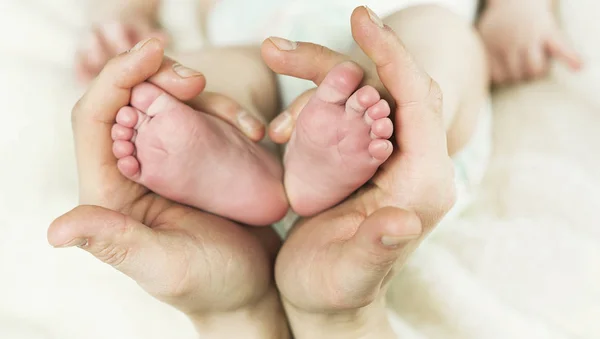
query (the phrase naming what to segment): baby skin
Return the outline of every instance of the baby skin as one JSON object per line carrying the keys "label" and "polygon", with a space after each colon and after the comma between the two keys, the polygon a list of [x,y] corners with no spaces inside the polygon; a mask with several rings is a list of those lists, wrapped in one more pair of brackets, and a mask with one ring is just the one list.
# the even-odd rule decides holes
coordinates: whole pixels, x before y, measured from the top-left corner
{"label": "baby skin", "polygon": [[365,86],[357,90],[362,79],[362,70],[352,63],[344,63],[333,69],[300,114],[294,134],[288,145],[284,158],[285,170],[274,154],[247,138],[234,127],[219,119],[191,108],[152,84],[142,83],[132,90],[129,106],[121,107],[112,130],[113,152],[118,160],[118,169],[126,177],[165,197],[245,224],[257,226],[269,225],[283,218],[289,205],[300,215],[315,214],[338,203],[370,179],[378,168],[392,153],[392,145],[387,139],[392,135],[393,125],[389,118],[390,108],[373,87]]}

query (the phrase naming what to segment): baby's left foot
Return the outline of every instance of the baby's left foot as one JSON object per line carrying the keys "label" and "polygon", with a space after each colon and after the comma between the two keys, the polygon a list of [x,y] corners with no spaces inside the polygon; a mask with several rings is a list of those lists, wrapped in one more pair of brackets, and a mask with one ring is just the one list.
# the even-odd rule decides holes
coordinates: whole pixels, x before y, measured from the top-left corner
{"label": "baby's left foot", "polygon": [[284,159],[285,169],[284,181],[290,205],[295,212],[301,215],[313,215],[338,203],[368,181],[375,173],[378,168],[392,153],[393,147],[388,138],[393,134],[393,124],[389,118],[390,108],[387,102],[381,99],[377,90],[370,86],[365,86],[357,90],[362,80],[362,70],[353,63],[343,63],[332,69],[319,86],[314,95],[300,113],[293,133],[287,147]]}

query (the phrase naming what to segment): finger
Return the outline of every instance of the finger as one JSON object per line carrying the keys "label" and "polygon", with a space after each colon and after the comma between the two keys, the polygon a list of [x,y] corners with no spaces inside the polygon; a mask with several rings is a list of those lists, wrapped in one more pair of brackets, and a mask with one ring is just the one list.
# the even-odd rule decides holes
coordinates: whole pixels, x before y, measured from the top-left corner
{"label": "finger", "polygon": [[517,82],[522,80],[524,74],[523,67],[523,62],[521,53],[513,53],[507,54],[503,60],[504,64],[504,67],[508,74],[508,80],[511,82]]}
{"label": "finger", "polygon": [[134,41],[128,33],[128,29],[122,23],[118,22],[109,22],[111,23],[102,24],[98,29],[101,33],[104,38],[104,41],[109,51],[111,56],[119,54],[124,52],[130,49],[134,45]]}
{"label": "finger", "polygon": [[416,99],[424,100],[429,94],[432,80],[417,64],[394,32],[387,27],[382,27],[383,23],[377,15],[366,7],[359,7],[353,11],[351,20],[353,37],[359,46],[374,63],[381,81],[400,107]]}
{"label": "finger", "polygon": [[80,206],[55,220],[48,229],[48,242],[55,247],[69,247],[78,246],[87,251],[103,262],[112,266],[139,282],[147,281],[151,282],[165,280],[160,276],[162,271],[149,267],[169,267],[168,257],[164,255],[165,251],[156,234],[149,228],[130,217],[114,211],[94,206]]}
{"label": "finger", "polygon": [[204,89],[206,84],[206,80],[203,74],[200,72],[180,64],[177,62],[165,56],[158,71],[147,80],[149,82],[161,88],[176,98],[182,101],[191,100],[200,94]]}
{"label": "finger", "polygon": [[170,42],[170,40],[169,35],[162,31],[158,30],[152,30],[148,35],[148,37],[154,38],[160,40],[165,46],[169,44]]}
{"label": "finger", "polygon": [[399,264],[403,264],[402,260],[406,259],[407,254],[414,246],[415,240],[420,237],[422,232],[420,220],[414,212],[410,212],[396,208],[388,207],[377,211],[370,216],[362,223],[354,236],[349,240],[341,245],[338,260],[335,267],[337,277],[345,284],[345,291],[353,291],[350,295],[368,298],[375,297],[378,293],[384,281],[393,267]]}
{"label": "finger", "polygon": [[84,49],[81,54],[85,59],[85,62],[89,68],[90,73],[95,75],[99,73],[106,63],[109,58],[106,47],[103,41],[101,32],[97,28],[93,28],[86,39],[86,43]]}
{"label": "finger", "polygon": [[116,57],[108,63],[73,109],[72,118],[80,180],[80,198],[82,202],[108,207],[113,206],[119,209],[119,203],[112,200],[111,193],[124,186],[133,184],[121,176],[116,167],[116,160],[112,153],[111,129],[119,109],[129,103],[131,88],[147,79],[159,69],[163,56],[163,48],[158,40],[149,40],[141,43],[129,52]]}
{"label": "finger", "polygon": [[77,51],[75,58],[75,70],[78,81],[84,84],[88,83],[94,79],[95,75],[92,71],[92,68],[87,61],[87,57],[85,55],[83,51]]}
{"label": "finger", "polygon": [[266,64],[276,73],[295,77],[312,81],[318,86],[331,69],[336,65],[350,59],[346,56],[319,45],[303,42],[293,42],[277,37],[271,37],[263,42],[261,49],[262,56]]}
{"label": "finger", "polygon": [[551,56],[560,60],[567,64],[572,70],[577,70],[581,69],[582,65],[582,61],[580,56],[575,50],[567,41],[566,37],[562,33],[558,32],[546,41],[546,48],[548,52]]}
{"label": "finger", "polygon": [[351,20],[353,37],[361,49],[375,64],[380,80],[395,102],[397,109],[395,118],[396,134],[396,140],[400,149],[406,154],[427,154],[428,160],[433,158],[439,160],[441,156],[447,156],[447,147],[442,112],[442,94],[440,88],[430,76],[419,67],[392,30],[385,26],[376,15],[365,7],[359,7],[353,11]]}
{"label": "finger", "polygon": [[205,92],[188,102],[191,107],[221,119],[227,122],[242,132],[250,139],[256,142],[260,141],[264,137],[265,131],[265,127],[263,123],[256,118],[256,112],[251,112],[237,103],[236,101],[224,95],[211,92]]}
{"label": "finger", "polygon": [[160,40],[165,47],[170,41],[169,36],[164,31],[157,29],[154,25],[150,25],[145,22],[143,23],[136,23],[130,26],[129,33],[129,37],[135,42],[150,38],[154,38]]}
{"label": "finger", "polygon": [[305,92],[295,99],[289,106],[270,123],[269,128],[269,138],[276,143],[281,144],[288,142],[295,126],[295,123],[301,111],[315,93],[316,89],[310,89]]}
{"label": "finger", "polygon": [[500,61],[496,58],[492,58],[490,61],[490,67],[491,75],[493,83],[501,85],[502,84],[506,82],[507,78],[508,78],[504,69]]}
{"label": "finger", "polygon": [[539,78],[544,75],[547,71],[547,60],[545,54],[541,48],[534,47],[529,49],[523,57],[526,61],[526,65],[525,70],[528,79],[535,79]]}

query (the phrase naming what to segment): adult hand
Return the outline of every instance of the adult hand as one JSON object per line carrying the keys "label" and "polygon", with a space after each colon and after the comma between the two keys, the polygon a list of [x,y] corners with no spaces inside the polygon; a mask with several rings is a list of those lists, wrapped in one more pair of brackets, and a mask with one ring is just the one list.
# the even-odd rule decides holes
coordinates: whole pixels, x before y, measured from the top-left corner
{"label": "adult hand", "polygon": [[[439,87],[414,61],[392,30],[386,27],[375,14],[362,7],[355,10],[352,17],[352,30],[355,41],[374,64],[378,77],[368,72],[364,81],[388,90],[385,94],[394,108],[395,142],[398,148],[372,180],[371,184],[340,205],[319,215],[298,223],[282,247],[276,263],[276,281],[281,293],[296,338],[396,338],[387,323],[384,298],[387,284],[422,238],[434,227],[453,205],[455,197],[452,162],[448,155],[442,113],[442,96]],[[275,37],[263,43],[263,58],[275,72],[311,80],[318,85],[333,66],[351,58],[321,46],[305,43],[292,43]],[[286,139],[285,131],[290,130],[293,120],[289,116],[276,122],[287,121],[287,126],[274,126],[270,134],[278,134],[280,142]],[[292,106],[300,109],[310,94],[303,94]]]}
{"label": "adult hand", "polygon": [[197,96],[205,86],[204,76],[189,70],[186,77],[179,76],[173,61],[164,58],[161,44],[156,38],[139,44],[127,53],[119,55],[110,61],[73,109],[72,116],[79,172],[80,200],[83,204],[59,218],[49,227],[48,240],[55,247],[79,246],[132,278],[151,295],[185,312],[194,321],[200,332],[208,332],[217,337],[287,337],[287,327],[274,286],[272,274],[273,259],[279,246],[279,239],[271,230],[264,228],[246,228],[224,219],[167,200],[150,192],[146,188],[128,180],[119,173],[111,148],[111,129],[119,108],[128,104],[132,87],[148,80],[181,100],[188,100]]}

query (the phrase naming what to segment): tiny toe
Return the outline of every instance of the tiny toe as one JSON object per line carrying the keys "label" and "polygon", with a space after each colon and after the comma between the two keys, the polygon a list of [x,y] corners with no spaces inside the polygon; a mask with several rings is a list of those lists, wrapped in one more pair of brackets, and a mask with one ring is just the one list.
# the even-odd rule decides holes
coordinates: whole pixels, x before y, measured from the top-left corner
{"label": "tiny toe", "polygon": [[358,90],[352,95],[350,97],[346,103],[346,110],[355,114],[363,115],[368,108],[377,103],[380,99],[379,94],[376,89],[371,86],[364,86]]}
{"label": "tiny toe", "polygon": [[381,99],[376,103],[372,106],[368,108],[365,117],[365,121],[370,125],[373,121],[384,118],[389,116],[391,111],[389,104],[386,100]]}
{"label": "tiny toe", "polygon": [[374,159],[382,163],[387,160],[392,153],[393,149],[392,143],[388,140],[378,139],[372,141],[369,145],[369,152]]}
{"label": "tiny toe", "polygon": [[133,143],[129,141],[119,140],[118,140],[113,143],[113,154],[114,154],[116,158],[120,159],[134,154],[135,148]]}
{"label": "tiny toe", "polygon": [[388,118],[379,119],[374,121],[371,126],[371,138],[375,139],[379,138],[383,139],[387,139],[391,137],[393,133],[393,129],[394,129],[392,121]]}
{"label": "tiny toe", "polygon": [[116,118],[117,123],[127,128],[134,128],[138,122],[138,116],[139,118],[138,112],[135,108],[128,106],[123,106],[118,112]]}
{"label": "tiny toe", "polygon": [[140,172],[140,165],[138,161],[135,157],[130,155],[119,159],[117,163],[117,167],[121,173],[126,177],[132,180],[139,176]]}
{"label": "tiny toe", "polygon": [[330,70],[330,71],[318,87],[315,93],[315,97],[320,100],[329,103],[343,105],[358,87],[363,77],[363,71],[359,66],[351,62],[343,62]]}
{"label": "tiny toe", "polygon": [[122,140],[128,141],[133,139],[134,134],[134,130],[131,128],[126,127],[120,124],[115,124],[112,129],[111,134],[113,141]]}

